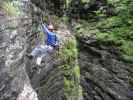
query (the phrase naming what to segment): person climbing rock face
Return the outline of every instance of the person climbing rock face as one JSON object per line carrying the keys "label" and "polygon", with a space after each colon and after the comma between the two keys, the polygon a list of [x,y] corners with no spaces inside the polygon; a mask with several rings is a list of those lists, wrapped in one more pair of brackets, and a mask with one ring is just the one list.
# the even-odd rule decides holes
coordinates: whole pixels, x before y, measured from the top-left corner
{"label": "person climbing rock face", "polygon": [[57,36],[55,32],[54,31],[54,26],[52,24],[46,25],[47,24],[42,24],[42,29],[45,34],[46,32],[46,38],[47,36],[46,41],[46,45],[40,45],[35,47],[32,51],[29,57],[31,58],[36,57],[37,57],[36,63],[37,65],[41,65],[41,62],[43,57],[47,57],[48,55],[48,53],[50,53],[55,49],[58,47],[59,47],[59,41]]}
{"label": "person climbing rock face", "polygon": [[43,32],[47,34],[47,45],[49,45],[53,47],[57,47],[59,42],[58,38],[55,32],[53,31],[55,30],[53,25],[51,24],[48,25],[48,28],[47,26],[43,24],[42,26]]}

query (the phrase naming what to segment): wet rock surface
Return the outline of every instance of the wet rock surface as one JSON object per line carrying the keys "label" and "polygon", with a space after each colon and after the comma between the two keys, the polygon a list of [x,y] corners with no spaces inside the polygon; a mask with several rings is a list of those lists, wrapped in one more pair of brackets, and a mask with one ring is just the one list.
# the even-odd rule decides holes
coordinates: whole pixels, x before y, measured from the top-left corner
{"label": "wet rock surface", "polygon": [[[60,54],[62,51],[55,50],[46,57],[43,60],[43,62],[41,66],[37,66],[35,62],[36,62],[36,59],[29,59],[26,55],[32,51],[32,48],[35,48],[31,44],[32,41],[29,41],[29,37],[31,33],[32,28],[30,24],[28,24],[25,26],[21,25],[27,23],[31,23],[31,20],[27,19],[25,20],[21,20],[21,16],[20,19],[18,16],[19,20],[10,21],[10,23],[5,23],[7,24],[2,26],[4,27],[9,27],[1,32],[0,33],[0,41],[1,45],[0,53],[1,51],[0,60],[0,70],[1,68],[0,75],[0,99],[5,100],[5,99],[14,100],[62,100],[67,97],[67,100],[78,100],[78,95],[77,93],[79,89],[78,90],[79,82],[77,76],[73,76],[66,75],[70,77],[71,81],[75,82],[71,88],[75,94],[74,97],[70,90],[69,91],[70,94],[65,97],[65,91],[68,89],[65,89],[64,83],[65,73],[67,73],[74,74],[70,72],[76,66],[77,62],[76,63],[76,58],[72,61],[69,60],[71,64],[69,66],[68,62],[68,59],[60,58],[59,52]],[[61,39],[63,41],[67,42],[70,37],[63,37],[66,34],[64,34]],[[9,20],[7,19],[12,17],[10,17],[6,18],[2,18],[2,20]],[[61,66],[65,66],[66,63],[69,68],[70,69]],[[8,28],[13,24],[13,29]],[[17,23],[14,26],[13,22]],[[63,32],[59,32],[57,33],[61,33]],[[76,86],[76,90],[74,90],[75,88]],[[66,82],[69,82],[69,78],[68,81]],[[70,86],[72,85],[67,85]]]}
{"label": "wet rock surface", "polygon": [[[64,90],[63,92],[64,86],[64,80],[63,75],[64,75],[61,69],[58,68],[58,66],[60,66],[64,64],[65,63],[61,60],[53,58],[56,56],[52,55],[49,55],[45,58],[43,58],[43,61],[41,66],[36,65],[35,60],[37,59],[35,58],[31,60],[27,58],[26,59],[26,64],[27,68],[26,66],[27,73],[30,79],[30,81],[32,85],[32,86],[36,91],[38,95],[39,100],[62,100],[62,98],[64,95]],[[56,53],[55,51],[54,53]]]}
{"label": "wet rock surface", "polygon": [[[32,35],[31,29],[32,25],[27,26],[26,23],[32,23],[30,22],[22,20],[18,20],[14,22],[4,24],[7,20],[11,18],[10,16],[3,16],[3,14],[0,18],[0,100],[82,100],[82,96],[79,97],[77,94],[79,90],[79,83],[77,76],[80,76],[79,73],[73,74],[73,68],[79,63],[81,69],[81,84],[83,88],[83,92],[84,100],[133,100],[133,87],[129,84],[129,80],[132,79],[133,67],[132,69],[133,64],[124,62],[121,58],[119,52],[114,43],[105,41],[100,41],[93,38],[87,37],[78,37],[77,39],[79,43],[79,49],[78,62],[76,58],[72,61],[69,59],[64,61],[65,57],[61,59],[57,57],[59,52],[54,52],[55,54],[51,54],[46,58],[41,66],[37,66],[35,63],[35,59],[31,60],[26,57],[27,51],[29,54],[32,50],[30,40],[28,41],[30,35]],[[43,9],[47,8],[39,1],[35,0],[36,3],[32,5],[31,9],[36,11],[31,11],[33,17],[38,17],[36,22],[38,21],[42,12],[41,8]],[[58,33],[69,35],[72,34],[67,30],[61,29],[64,30]],[[71,50],[67,49],[70,53],[66,52],[73,57],[71,54]],[[42,6],[39,8],[35,7],[40,4]],[[65,90],[65,84],[68,89],[70,90]],[[68,93],[66,98],[65,93]],[[20,18],[25,16],[19,16]],[[64,79],[66,79],[66,85]],[[64,40],[66,43],[67,39]]]}
{"label": "wet rock surface", "polygon": [[100,41],[93,38],[87,37],[78,37],[79,45],[79,62],[81,70],[81,84],[83,88],[84,93],[83,91],[84,99],[87,100],[132,100],[133,98],[133,94],[132,87],[133,89],[132,85],[131,87],[128,81],[131,79],[132,75],[131,76],[132,72],[131,72],[133,64],[126,63],[122,61],[121,60],[119,55],[120,55],[118,50],[114,44],[112,42]]}
{"label": "wet rock surface", "polygon": [[[37,6],[33,4],[24,2],[27,4],[31,4],[31,9],[27,8],[26,12],[19,16],[10,16],[6,14],[5,14],[4,18],[3,15],[0,20],[0,54],[1,52],[0,59],[0,99],[3,100],[65,100],[63,99],[70,100],[78,100],[79,92],[79,77],[75,75],[74,69],[77,65],[77,61],[76,63],[77,58],[74,58],[72,62],[69,60],[71,56],[63,54],[61,55],[69,59],[64,58],[60,58],[61,54],[59,57],[59,51],[57,50],[50,54],[45,57],[42,65],[38,67],[36,63],[36,59],[29,59],[26,55],[32,51],[32,50],[35,46],[35,42],[38,35],[36,32],[40,16],[38,12],[40,9],[36,7]],[[60,40],[67,42],[69,39],[67,36],[66,39],[63,35],[65,32],[62,35]],[[65,74],[69,73],[72,75],[66,75],[70,78],[66,78]],[[64,78],[67,83],[65,87],[65,85]],[[35,23],[37,27],[32,27],[34,26]],[[75,47],[71,49],[77,49]],[[41,10],[39,13],[42,13]],[[59,32],[57,33],[61,33],[63,32]],[[77,55],[73,55],[74,57]],[[63,28],[60,29],[64,30]],[[25,9],[25,7],[22,8]],[[28,12],[30,13],[25,13]],[[32,18],[34,17],[35,19]],[[62,52],[61,50],[60,53]]]}
{"label": "wet rock surface", "polygon": [[[20,27],[19,28],[11,29],[4,29],[4,31],[0,32],[1,43],[0,47],[1,45],[0,53],[1,51],[0,63],[1,61],[0,67],[1,71],[0,72],[0,92],[0,99],[5,100],[5,99],[14,100],[25,100],[21,98],[21,96],[18,97],[19,93],[24,92],[22,92],[24,88],[29,87],[30,87],[31,91],[32,89],[29,78],[25,70],[24,56],[26,53],[26,41],[25,34],[26,28],[20,26]],[[12,22],[11,21],[9,25],[9,23],[2,27],[9,27],[11,23],[12,24],[14,23]],[[16,22],[16,26],[15,27],[19,24],[20,25],[21,23],[20,19],[19,21],[13,21]],[[2,18],[2,20],[8,20],[8,18]],[[33,93],[35,91],[33,90],[29,95]],[[32,99],[33,100],[34,100],[33,98],[38,98],[34,96]],[[27,100],[32,100],[31,99],[24,99]],[[9,17],[10,19],[12,18],[10,17]],[[36,100],[38,99],[35,99]]]}

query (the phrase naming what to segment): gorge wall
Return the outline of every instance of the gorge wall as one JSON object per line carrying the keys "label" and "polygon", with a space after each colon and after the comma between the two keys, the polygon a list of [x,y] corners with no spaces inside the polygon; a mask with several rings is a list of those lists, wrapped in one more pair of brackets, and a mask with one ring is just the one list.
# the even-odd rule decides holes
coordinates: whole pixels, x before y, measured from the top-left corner
{"label": "gorge wall", "polygon": [[[0,29],[1,27],[0,36],[0,53],[1,51],[0,60],[1,64],[0,65],[0,99],[3,100],[82,100],[82,90],[80,86],[80,72],[77,60],[77,53],[76,42],[75,37],[71,35],[68,37],[62,34],[59,34],[63,32],[60,29],[68,31],[66,28],[60,28],[58,34],[59,35],[61,39],[60,40],[61,44],[59,50],[55,50],[44,58],[43,60],[43,64],[41,66],[37,66],[35,62],[36,62],[36,59],[29,59],[26,55],[32,51],[32,50],[35,46],[36,39],[38,38],[37,27],[39,21],[38,20],[39,16],[37,14],[36,10],[40,9],[38,8],[33,4],[29,1],[25,2],[9,1],[5,1],[1,2],[2,13],[4,13],[0,17]],[[12,9],[18,9],[13,7],[17,7],[20,8],[18,12],[12,12]],[[8,8],[8,7],[11,9],[6,9],[5,6]],[[29,6],[33,7],[32,8],[31,10]],[[16,6],[12,6],[12,2],[14,5]],[[33,27],[35,23],[36,27]]]}
{"label": "gorge wall", "polygon": [[[57,32],[60,37],[61,41],[61,46],[59,50],[56,50],[48,55],[48,57],[44,58],[41,66],[37,66],[35,63],[36,59],[29,59],[26,55],[34,48],[36,39],[40,33],[37,28],[38,28],[41,21],[41,17],[46,14],[51,13],[59,16],[63,16],[64,12],[64,5],[57,7],[55,7],[58,1],[59,5],[66,3],[62,0],[49,0],[32,0],[24,3],[27,4],[21,8],[24,10],[20,9],[23,13],[21,14],[12,12],[8,12],[3,9],[4,15],[0,16],[0,100],[133,100],[133,83],[131,80],[133,76],[133,72],[132,63],[126,62],[121,58],[119,50],[114,42],[110,41],[103,41],[93,38],[86,36],[77,36],[77,38],[74,37],[74,33],[68,29],[64,23],[59,23]],[[92,1],[90,8],[84,8],[84,11],[89,11],[89,9],[95,7],[95,3]],[[68,17],[74,17],[82,13],[80,11],[74,15]],[[83,18],[87,15],[82,14],[81,18]],[[4,2],[0,1],[0,9],[2,4]],[[75,9],[71,9],[73,10],[69,12],[65,11],[68,13],[75,11]],[[57,8],[54,12],[52,7]],[[71,5],[77,7],[77,3],[75,5]],[[81,1],[77,0],[78,4]],[[106,2],[101,3],[106,5]],[[50,3],[54,1],[54,4]],[[91,3],[87,3],[88,6]],[[14,16],[18,14],[20,16]],[[92,14],[94,12],[89,12]],[[69,22],[69,27],[71,26]],[[5,5],[8,7],[9,5]],[[71,1],[75,2],[74,0]]]}
{"label": "gorge wall", "polygon": [[81,84],[83,88],[83,90],[84,100],[132,100],[133,98],[133,88],[131,84],[129,84],[129,80],[132,79],[132,68],[133,64],[131,63],[127,63],[122,60],[120,56],[119,51],[113,42],[102,41],[92,38],[85,36],[87,37],[78,37],[79,45],[79,62],[81,73]]}

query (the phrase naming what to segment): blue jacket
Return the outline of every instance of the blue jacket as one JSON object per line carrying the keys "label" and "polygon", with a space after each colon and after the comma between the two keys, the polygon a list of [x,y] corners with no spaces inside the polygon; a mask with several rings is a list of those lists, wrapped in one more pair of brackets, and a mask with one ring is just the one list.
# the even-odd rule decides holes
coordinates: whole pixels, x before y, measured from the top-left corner
{"label": "blue jacket", "polygon": [[47,27],[45,27],[47,26],[43,24],[42,26],[43,30],[43,32],[47,34],[47,41],[46,39],[47,45],[55,46],[59,45],[59,41],[58,38],[54,32],[49,31]]}

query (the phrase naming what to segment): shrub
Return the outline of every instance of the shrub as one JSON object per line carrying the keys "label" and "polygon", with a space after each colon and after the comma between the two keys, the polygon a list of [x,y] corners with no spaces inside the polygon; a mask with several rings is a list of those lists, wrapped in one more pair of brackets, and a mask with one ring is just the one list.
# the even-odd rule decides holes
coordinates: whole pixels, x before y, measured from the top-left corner
{"label": "shrub", "polygon": [[6,11],[8,15],[13,16],[18,16],[19,14],[20,13],[18,8],[13,6],[13,4],[9,1],[5,2],[4,2],[2,6],[2,8]]}

